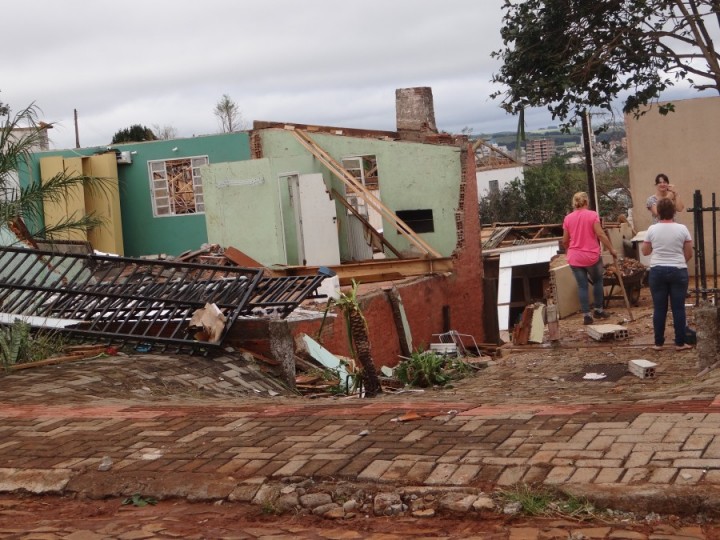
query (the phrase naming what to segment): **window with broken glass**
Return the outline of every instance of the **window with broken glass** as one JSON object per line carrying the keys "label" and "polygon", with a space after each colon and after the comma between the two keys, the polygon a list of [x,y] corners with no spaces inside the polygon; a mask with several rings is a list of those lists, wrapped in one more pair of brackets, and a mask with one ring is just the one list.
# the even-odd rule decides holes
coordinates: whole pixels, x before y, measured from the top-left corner
{"label": "window with broken glass", "polygon": [[207,156],[153,161],[148,161],[151,194],[153,206],[153,213],[155,217],[204,213],[204,202],[201,178],[199,167],[209,163]]}

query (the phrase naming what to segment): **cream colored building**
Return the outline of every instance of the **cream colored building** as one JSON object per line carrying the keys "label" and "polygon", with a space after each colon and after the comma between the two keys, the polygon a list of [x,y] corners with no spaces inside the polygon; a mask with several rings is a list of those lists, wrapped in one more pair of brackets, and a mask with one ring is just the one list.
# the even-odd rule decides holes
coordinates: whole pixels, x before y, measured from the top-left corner
{"label": "cream colored building", "polygon": [[[704,207],[710,207],[712,194],[716,192],[716,204],[720,205],[720,97],[705,97],[672,101],[676,111],[664,116],[660,115],[657,106],[652,107],[647,113],[638,119],[626,114],[625,123],[627,136],[630,184],[633,201],[633,218],[636,230],[645,231],[651,223],[651,214],[646,208],[646,199],[655,192],[654,179],[659,172],[666,174],[686,205],[686,210],[678,214],[678,221],[686,225],[694,236],[692,215],[686,211],[693,206],[693,193],[698,189],[702,194]],[[712,228],[711,213],[706,211],[704,220],[706,264],[708,274],[712,274]]]}

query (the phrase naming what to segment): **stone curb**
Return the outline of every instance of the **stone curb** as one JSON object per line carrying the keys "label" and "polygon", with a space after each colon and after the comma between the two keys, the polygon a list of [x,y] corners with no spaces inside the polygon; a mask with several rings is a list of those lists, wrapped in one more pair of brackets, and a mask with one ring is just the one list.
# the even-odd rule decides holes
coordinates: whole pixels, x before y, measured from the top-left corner
{"label": "stone curb", "polygon": [[[270,480],[265,477],[249,478],[239,481],[231,476],[214,473],[163,473],[151,474],[92,471],[80,472],[63,469],[22,469],[0,468],[0,493],[28,492],[33,494],[68,495],[94,499],[129,497],[136,494],[160,500],[178,498],[193,502],[216,502],[223,501],[259,505],[270,513],[312,513],[333,519],[354,517],[357,513],[381,515],[413,515],[417,517],[431,517],[439,513],[463,513],[488,511],[517,513],[518,509],[508,511],[498,505],[499,494],[513,487],[496,488],[492,491],[466,486],[381,484],[346,481],[326,481],[298,476]],[[584,499],[597,508],[623,512],[665,514],[684,516],[703,514],[710,517],[720,517],[720,486],[666,486],[646,485],[630,486],[574,484],[554,487],[560,495]]]}

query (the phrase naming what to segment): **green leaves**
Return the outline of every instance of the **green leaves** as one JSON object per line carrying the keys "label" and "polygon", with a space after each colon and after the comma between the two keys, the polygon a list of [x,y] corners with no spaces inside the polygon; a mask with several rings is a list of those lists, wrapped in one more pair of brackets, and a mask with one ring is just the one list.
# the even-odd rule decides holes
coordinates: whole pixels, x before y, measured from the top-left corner
{"label": "green leaves", "polygon": [[27,360],[30,336],[30,325],[19,319],[16,319],[10,326],[4,325],[0,326],[0,356],[2,361],[2,365],[6,368],[22,361]]}
{"label": "green leaves", "polygon": [[126,498],[122,501],[122,505],[132,505],[136,507],[143,507],[149,505],[155,505],[158,501],[153,497],[145,497],[138,493],[136,493],[130,497]]}
{"label": "green leaves", "polygon": [[[704,0],[605,0],[597,3],[584,0],[529,0],[514,2],[507,0],[505,4],[501,31],[504,47],[491,55],[504,63],[492,80],[505,88],[493,94],[494,98],[503,98],[502,107],[510,113],[517,113],[526,107],[546,106],[553,116],[574,126],[578,112],[590,108],[612,110],[613,101],[622,95],[625,99],[623,112],[641,114],[643,107],[657,99],[664,90],[684,78],[698,90],[712,88],[720,92],[720,58],[709,36],[717,30],[720,8],[717,3]],[[710,24],[714,25],[709,34],[706,26]]]}
{"label": "green leaves", "polygon": [[44,205],[50,202],[57,202],[71,199],[73,193],[85,190],[106,190],[110,185],[108,179],[93,177],[66,170],[43,182],[37,179],[18,189],[16,185],[16,178],[24,174],[33,179],[32,165],[32,153],[42,149],[47,149],[47,130],[51,125],[38,121],[39,109],[33,104],[13,114],[8,107],[0,103],[0,220],[6,223],[21,218],[34,236],[41,238],[49,238],[59,233],[74,230],[85,230],[102,225],[103,221],[92,215],[71,215],[59,220],[50,227],[45,227],[44,212]]}
{"label": "green leaves", "polygon": [[412,353],[410,358],[404,358],[402,362],[396,368],[395,373],[398,379],[404,384],[411,386],[426,388],[433,386],[441,386],[446,384],[451,378],[443,372],[446,362],[445,358],[431,351],[416,351]]}
{"label": "green leaves", "polygon": [[131,142],[139,142],[157,140],[157,137],[151,129],[145,126],[139,124],[135,124],[130,127],[119,130],[114,135],[111,144],[115,144]]}

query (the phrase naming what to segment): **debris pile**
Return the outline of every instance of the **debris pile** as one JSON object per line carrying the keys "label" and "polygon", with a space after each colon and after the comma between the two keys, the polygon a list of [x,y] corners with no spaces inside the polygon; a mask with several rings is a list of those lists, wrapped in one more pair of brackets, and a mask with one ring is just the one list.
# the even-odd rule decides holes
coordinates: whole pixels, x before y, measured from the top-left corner
{"label": "debris pile", "polygon": [[[303,336],[306,347],[295,355],[296,365],[295,387],[303,396],[311,398],[358,395],[362,394],[362,373],[359,365],[351,358],[332,354],[308,336]],[[452,380],[459,379],[486,367],[488,357],[466,358],[455,355],[443,355],[429,350],[421,352],[415,351],[410,358],[405,358],[394,368],[383,367],[379,370],[382,375],[379,379],[384,392],[395,393],[407,391],[411,388],[413,392],[425,388],[445,385]]]}
{"label": "debris pile", "polygon": [[615,263],[608,265],[605,269],[604,278],[614,278],[616,275],[616,271],[619,270],[623,278],[623,279],[635,276],[639,274],[644,274],[646,267],[638,260],[631,258],[625,258],[619,260]]}

